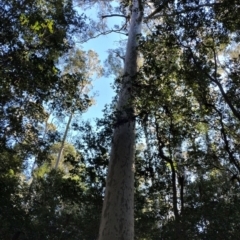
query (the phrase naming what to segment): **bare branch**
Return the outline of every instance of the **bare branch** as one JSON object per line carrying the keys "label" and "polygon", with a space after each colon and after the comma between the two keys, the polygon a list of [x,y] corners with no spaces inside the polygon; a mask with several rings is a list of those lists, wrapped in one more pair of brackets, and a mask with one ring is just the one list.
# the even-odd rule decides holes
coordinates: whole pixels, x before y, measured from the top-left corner
{"label": "bare branch", "polygon": [[117,57],[118,57],[123,60],[124,63],[125,61],[125,57],[121,55],[120,54],[119,52],[115,51],[112,52],[115,53]]}
{"label": "bare branch", "polygon": [[92,39],[94,39],[102,35],[107,35],[111,33],[118,33],[126,36],[129,34],[122,32],[120,32],[124,29],[120,29],[116,30],[112,29],[107,31],[101,32],[95,35],[84,40],[79,42],[80,43],[82,44],[87,42]]}
{"label": "bare branch", "polygon": [[129,35],[125,32],[123,31],[126,30],[128,21],[128,18],[126,18],[126,20],[124,24],[123,24],[121,28],[117,29],[105,30],[107,31],[101,32],[80,42],[81,44],[86,42],[90,40],[98,37],[102,35],[107,35],[111,33],[117,33],[122,34],[126,36]]}
{"label": "bare branch", "polygon": [[109,17],[122,17],[127,19],[130,17],[128,16],[127,16],[119,14],[111,14],[109,15],[104,15],[103,14],[102,19]]}

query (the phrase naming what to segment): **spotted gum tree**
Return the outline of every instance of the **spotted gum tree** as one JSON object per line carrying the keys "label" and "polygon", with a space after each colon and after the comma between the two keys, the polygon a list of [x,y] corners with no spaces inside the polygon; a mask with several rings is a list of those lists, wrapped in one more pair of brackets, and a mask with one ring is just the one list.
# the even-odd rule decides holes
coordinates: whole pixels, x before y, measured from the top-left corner
{"label": "spotted gum tree", "polygon": [[99,235],[99,240],[124,239],[129,240],[134,238],[134,167],[135,145],[135,121],[134,100],[132,84],[137,75],[139,61],[138,60],[139,54],[137,48],[138,44],[138,40],[141,35],[143,19],[144,19],[144,1],[140,0],[129,1],[130,6],[128,10],[130,13],[130,20],[128,28],[128,36],[124,64],[124,68],[121,85],[118,97],[117,110],[115,126],[112,142],[109,166],[106,184],[106,189],[102,213]]}
{"label": "spotted gum tree", "polygon": [[[103,206],[99,234],[99,240],[109,240],[118,239],[129,240],[134,239],[134,167],[135,145],[135,118],[133,89],[132,87],[134,79],[136,79],[138,70],[138,58],[139,54],[137,49],[139,37],[141,36],[142,26],[144,15],[144,10],[149,13],[151,17],[158,13],[153,2],[140,0],[133,0],[131,1],[118,1],[120,12],[124,15],[112,13],[102,16],[102,18],[113,17],[124,17],[126,21],[123,27],[116,30],[105,31],[108,32],[119,32],[122,30],[128,29],[127,37],[128,36],[124,60],[124,68],[120,89],[118,93],[118,99],[115,118],[114,130],[111,149],[109,166],[106,184],[105,196]],[[95,1],[86,1],[89,5],[97,2]],[[115,1],[102,1],[105,4]],[[150,18],[145,16],[146,20]]]}
{"label": "spotted gum tree", "polygon": [[106,189],[104,201],[100,228],[99,237],[100,240],[121,239],[133,239],[134,233],[134,165],[135,143],[135,131],[134,108],[132,93],[132,81],[135,77],[138,69],[137,62],[138,55],[137,48],[137,40],[141,33],[141,28],[143,16],[143,12],[141,2],[137,0],[134,0],[132,4],[132,11],[129,29],[124,68],[124,74],[122,78],[122,83],[118,98],[116,122],[112,143],[109,167],[106,185]]}

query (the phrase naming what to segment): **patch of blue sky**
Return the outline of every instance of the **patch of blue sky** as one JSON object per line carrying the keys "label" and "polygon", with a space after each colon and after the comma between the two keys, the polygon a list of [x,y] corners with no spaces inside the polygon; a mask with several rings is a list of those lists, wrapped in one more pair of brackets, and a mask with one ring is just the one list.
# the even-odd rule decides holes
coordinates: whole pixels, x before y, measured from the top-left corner
{"label": "patch of blue sky", "polygon": [[[95,99],[95,104],[91,107],[88,110],[83,116],[84,119],[92,119],[103,116],[102,115],[102,111],[105,105],[111,103],[111,101],[115,93],[111,86],[113,84],[115,76],[110,76],[108,77],[104,76],[99,79],[94,80],[92,83],[93,87],[91,91],[91,94],[96,94]],[[90,49],[93,50],[98,53],[102,66],[103,64],[105,59],[107,58],[108,54],[107,50],[110,48],[115,48],[113,47],[117,45],[116,42],[121,39],[119,39],[119,34],[111,33],[112,34],[101,36],[98,37],[98,38],[90,40],[86,43],[83,46],[86,51]]]}
{"label": "patch of blue sky", "polygon": [[[87,112],[82,115],[82,120],[92,120],[103,116],[103,109],[106,104],[110,104],[115,94],[114,89],[113,91],[112,85],[114,82],[115,76],[112,75],[108,77],[104,76],[99,79],[95,79],[92,83],[93,87],[89,95],[95,95],[94,100],[95,98],[95,104],[89,108]],[[91,50],[95,51],[98,55],[102,65],[104,65],[104,61],[108,58],[108,50],[116,48],[119,46],[119,41],[126,39],[126,36],[115,32],[113,32],[106,35],[101,35],[96,38],[93,38],[82,44],[81,43],[81,48],[86,51]],[[119,17],[111,17],[108,19],[104,19],[104,21],[108,21],[108,25],[110,29],[113,29],[115,25],[121,25],[123,19]],[[92,9],[87,9],[85,13],[87,17],[91,18],[95,21],[103,21],[97,17],[98,15],[96,8],[90,8]],[[80,14],[82,13],[81,9],[77,8]]]}

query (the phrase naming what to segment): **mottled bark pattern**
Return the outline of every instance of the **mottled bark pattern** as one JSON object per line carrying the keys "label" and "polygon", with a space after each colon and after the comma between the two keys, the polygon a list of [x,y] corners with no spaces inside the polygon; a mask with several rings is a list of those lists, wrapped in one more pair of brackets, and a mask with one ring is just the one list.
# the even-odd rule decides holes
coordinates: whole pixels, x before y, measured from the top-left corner
{"label": "mottled bark pattern", "polygon": [[[136,77],[137,69],[137,60],[138,54],[136,49],[139,35],[141,31],[142,13],[139,9],[139,0],[133,0],[132,14],[129,29],[129,35],[125,59],[124,76],[121,90],[119,95],[118,108],[120,115],[119,123],[115,127],[112,145],[109,167],[107,179],[105,196],[102,214],[99,236],[99,240],[134,240],[134,166],[135,144],[135,123],[134,119],[129,112],[129,109],[134,109],[131,91],[131,81]],[[124,122],[120,120],[124,118]]]}

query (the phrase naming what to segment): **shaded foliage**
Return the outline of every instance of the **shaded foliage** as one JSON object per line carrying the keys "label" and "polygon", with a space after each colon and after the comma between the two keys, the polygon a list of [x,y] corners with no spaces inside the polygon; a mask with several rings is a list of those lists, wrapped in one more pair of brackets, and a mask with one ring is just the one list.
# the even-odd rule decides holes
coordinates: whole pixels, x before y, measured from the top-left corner
{"label": "shaded foliage", "polygon": [[[239,26],[238,22],[239,8],[239,1],[169,1],[160,6],[158,1],[153,1],[157,8],[160,22],[147,22],[154,26],[151,33],[141,36],[139,49],[143,60],[143,64],[133,83],[132,93],[134,97],[135,116],[137,123],[137,133],[135,163],[135,239],[235,239],[239,234],[239,186],[240,182],[239,123],[240,119],[239,98]],[[75,15],[70,2],[57,0],[53,2],[37,1],[3,1],[0,5],[0,40],[1,44],[0,69],[1,82],[0,91],[0,195],[0,234],[3,239],[97,239],[101,211],[105,187],[105,181],[113,130],[116,126],[116,99],[104,110],[103,117],[93,124],[75,119],[71,126],[77,136],[77,140],[66,144],[58,171],[52,169],[62,141],[62,135],[55,126],[48,121],[51,111],[58,116],[64,116],[74,111],[82,113],[91,105],[92,98],[80,90],[88,83],[88,71],[91,67],[85,65],[87,59],[81,50],[71,49],[73,32],[84,29],[84,19]],[[111,53],[108,59],[110,67],[109,73],[117,73],[116,87],[118,92],[121,81],[121,60],[116,60],[117,55],[124,59],[120,50]],[[60,57],[66,60],[62,72],[57,68]],[[25,173],[30,167],[25,165],[32,160],[36,161],[30,174]],[[90,58],[96,60],[94,53],[89,53]],[[128,5],[130,1],[123,1],[122,6]]]}

